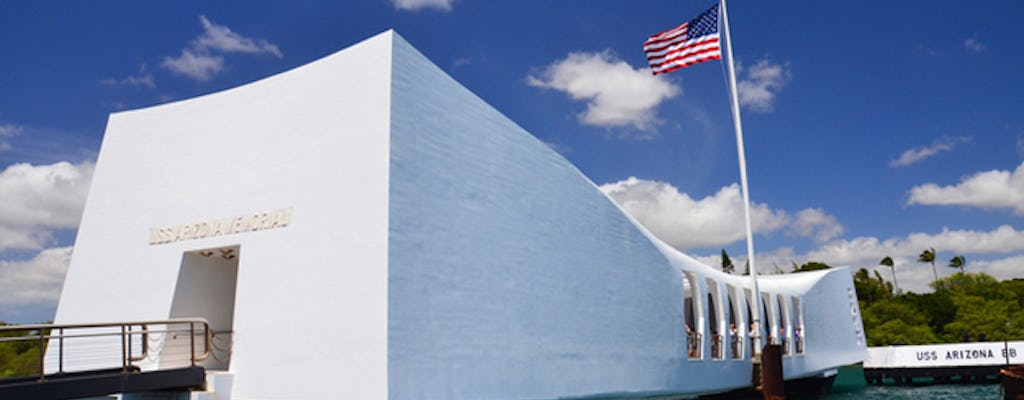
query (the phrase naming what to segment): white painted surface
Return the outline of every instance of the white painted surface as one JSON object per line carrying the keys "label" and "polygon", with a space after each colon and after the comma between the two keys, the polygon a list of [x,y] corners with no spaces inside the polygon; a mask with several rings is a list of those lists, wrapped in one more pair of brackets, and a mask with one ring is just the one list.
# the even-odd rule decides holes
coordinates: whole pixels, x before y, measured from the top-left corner
{"label": "white painted surface", "polygon": [[[233,327],[236,332],[231,371],[235,373],[232,394],[238,398],[323,398],[325,393],[348,398],[387,398],[387,205],[391,35],[390,31],[310,64],[241,87],[185,101],[111,115],[55,320],[61,322],[165,319],[171,315],[173,296],[184,252],[239,244],[245,253],[239,265]],[[291,207],[294,217],[287,227],[150,246],[150,229]],[[310,379],[309,367],[329,372],[330,378]],[[68,359],[87,366],[91,361],[68,353]]]}
{"label": "white painted surface", "polygon": [[867,357],[864,362],[864,368],[924,368],[997,365],[1017,365],[1024,364],[1024,341],[1011,341],[1007,342],[994,342],[918,345],[875,347],[867,348]]}

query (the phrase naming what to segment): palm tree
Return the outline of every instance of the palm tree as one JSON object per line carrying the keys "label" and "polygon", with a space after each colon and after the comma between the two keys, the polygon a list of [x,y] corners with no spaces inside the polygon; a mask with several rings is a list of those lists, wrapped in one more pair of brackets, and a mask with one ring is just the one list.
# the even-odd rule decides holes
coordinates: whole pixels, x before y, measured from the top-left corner
{"label": "palm tree", "polygon": [[731,274],[733,273],[735,268],[733,263],[726,251],[722,248],[721,255],[721,267],[723,272]]}
{"label": "palm tree", "polygon": [[935,252],[934,248],[930,248],[923,251],[917,260],[917,262],[924,262],[931,263],[932,269],[933,269],[934,281],[938,281],[937,274],[934,263],[935,257]]}
{"label": "palm tree", "polygon": [[889,267],[892,271],[896,288],[896,293],[899,294],[900,292],[898,285],[898,281],[895,274],[895,269],[894,262],[892,258],[886,255],[879,263],[879,265],[885,266]]}
{"label": "palm tree", "polygon": [[960,268],[962,274],[964,271],[964,267],[966,262],[965,257],[961,255],[957,255],[951,259],[948,265],[950,267],[956,268]]}

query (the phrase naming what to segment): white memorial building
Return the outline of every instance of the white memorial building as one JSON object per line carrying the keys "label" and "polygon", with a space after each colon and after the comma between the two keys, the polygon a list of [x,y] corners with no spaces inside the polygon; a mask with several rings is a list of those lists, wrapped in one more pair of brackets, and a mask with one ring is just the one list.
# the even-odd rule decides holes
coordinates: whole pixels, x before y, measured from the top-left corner
{"label": "white memorial building", "polygon": [[[601,396],[620,397],[714,393],[751,385],[750,316],[753,293],[748,277],[727,275],[699,263],[658,240],[625,213],[572,164],[451,78],[394,32],[388,31],[309,64],[230,90],[110,116],[54,323],[203,317],[232,341],[229,356],[207,360],[207,368],[230,376],[230,386],[218,395],[235,399],[547,399]],[[822,376],[865,357],[863,333],[849,270],[836,269],[760,279],[766,338],[785,346],[784,371],[787,379]],[[142,368],[155,368],[161,361],[158,355]]]}

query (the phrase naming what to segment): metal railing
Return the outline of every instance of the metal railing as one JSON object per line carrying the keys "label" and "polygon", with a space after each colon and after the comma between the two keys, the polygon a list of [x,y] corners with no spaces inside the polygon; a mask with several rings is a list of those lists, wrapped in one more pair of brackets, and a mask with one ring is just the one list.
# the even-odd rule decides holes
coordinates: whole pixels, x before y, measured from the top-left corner
{"label": "metal railing", "polygon": [[[95,338],[118,338],[120,343],[120,360],[122,372],[126,373],[137,368],[133,363],[147,359],[150,355],[150,335],[157,334],[178,336],[188,334],[189,361],[192,366],[207,359],[211,353],[211,339],[213,334],[206,319],[200,318],[180,318],[176,319],[115,322],[63,324],[41,324],[0,326],[0,334],[8,332],[26,332],[23,336],[0,337],[0,342],[37,341],[39,356],[39,380],[46,380],[46,369],[47,347],[57,346],[56,353],[50,355],[57,358],[57,374],[65,374],[66,342],[70,339]],[[202,352],[197,355],[197,338],[202,338],[201,345]],[[135,345],[137,339],[139,344]]]}

